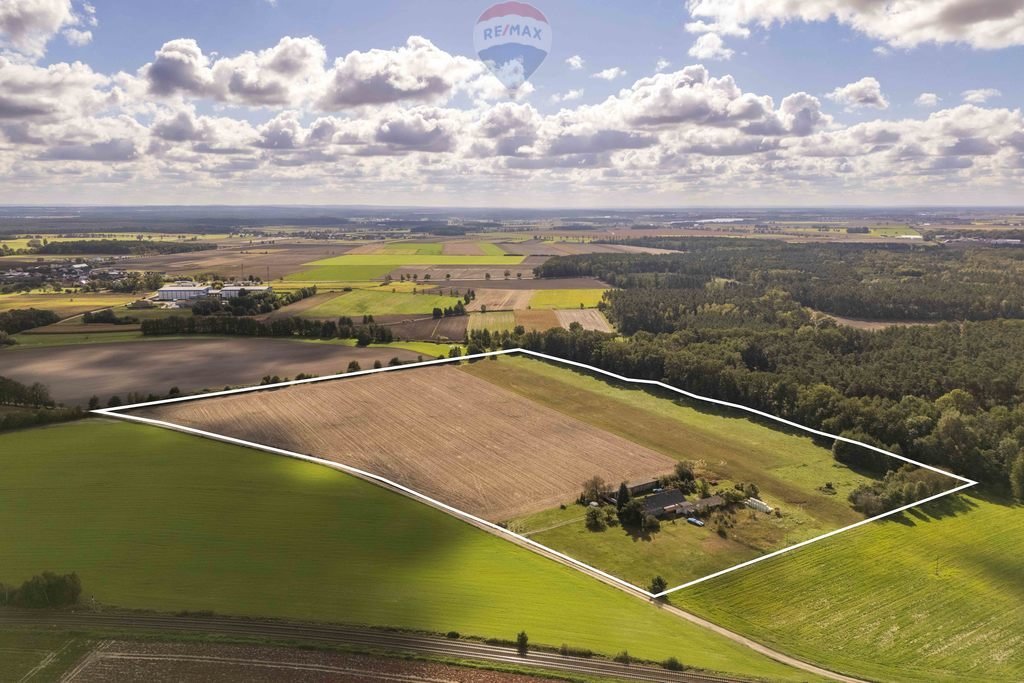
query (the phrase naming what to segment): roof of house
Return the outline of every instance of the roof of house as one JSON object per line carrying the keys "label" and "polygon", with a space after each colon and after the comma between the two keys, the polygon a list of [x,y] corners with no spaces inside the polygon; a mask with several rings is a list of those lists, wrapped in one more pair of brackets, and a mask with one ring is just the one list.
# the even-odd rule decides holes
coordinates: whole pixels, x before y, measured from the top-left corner
{"label": "roof of house", "polygon": [[646,513],[654,513],[662,510],[669,506],[678,505],[685,501],[685,495],[678,489],[672,488],[651,495],[643,499],[644,509]]}

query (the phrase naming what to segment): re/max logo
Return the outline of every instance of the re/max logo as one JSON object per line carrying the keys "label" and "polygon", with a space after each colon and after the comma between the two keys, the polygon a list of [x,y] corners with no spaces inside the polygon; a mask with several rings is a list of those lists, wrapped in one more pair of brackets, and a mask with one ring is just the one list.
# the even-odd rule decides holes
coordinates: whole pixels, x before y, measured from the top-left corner
{"label": "re/max logo", "polygon": [[520,37],[531,38],[538,41],[542,40],[542,29],[538,27],[533,27],[526,25],[510,24],[503,25],[483,29],[483,40],[490,40],[505,37]]}

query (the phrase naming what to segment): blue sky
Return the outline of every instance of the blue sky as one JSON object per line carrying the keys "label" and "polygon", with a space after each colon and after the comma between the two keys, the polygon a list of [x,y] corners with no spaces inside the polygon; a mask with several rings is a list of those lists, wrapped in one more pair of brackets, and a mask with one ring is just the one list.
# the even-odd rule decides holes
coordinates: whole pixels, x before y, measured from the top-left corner
{"label": "blue sky", "polygon": [[977,0],[903,0],[899,5],[832,0],[720,2],[716,0],[551,0],[534,2],[551,23],[553,39],[547,60],[514,99],[474,56],[473,26],[489,4],[460,1],[180,0],[176,3],[118,0],[12,0],[0,10],[0,201],[187,202],[380,203],[492,204],[512,195],[530,205],[812,204],[1024,203],[1024,93],[1018,84],[1024,59],[1024,2],[979,4]]}
{"label": "blue sky", "polygon": [[[152,59],[154,50],[166,41],[183,37],[196,38],[205,51],[228,55],[272,46],[284,35],[317,37],[325,46],[330,61],[353,50],[395,47],[412,34],[423,35],[451,54],[473,55],[471,28],[488,2],[383,0],[372,2],[340,2],[328,0],[280,0],[275,6],[264,0],[182,0],[174,3],[122,0],[95,0],[99,20],[92,44],[77,48],[55,39],[46,61],[82,60],[102,71],[133,70]],[[813,24],[793,22],[767,30],[757,28],[750,39],[733,41],[737,54],[728,61],[706,62],[713,72],[730,73],[747,88],[779,99],[798,90],[822,95],[842,85],[868,75],[878,77],[892,104],[888,117],[913,114],[914,100],[921,92],[935,92],[947,102],[958,101],[961,91],[994,87],[1003,93],[998,103],[1012,107],[1024,106],[1024,91],[1019,84],[1024,63],[1024,46],[1003,50],[979,50],[962,44],[924,45],[910,50],[892,49],[887,57],[872,52],[883,43],[831,21]],[[675,68],[702,61],[686,55],[693,38],[683,27],[691,18],[681,0],[644,1],[642,11],[620,0],[553,0],[532,3],[547,15],[555,36],[549,58],[532,79],[541,95],[581,88],[586,91],[580,102],[597,102],[637,78],[651,74],[658,59],[667,59]],[[626,69],[628,76],[610,83],[594,80],[590,74],[612,66]],[[585,70],[570,70],[564,60],[578,54],[586,60]],[[847,114],[841,105],[828,107],[841,119],[857,120],[867,114]],[[547,106],[540,97],[536,106]]]}

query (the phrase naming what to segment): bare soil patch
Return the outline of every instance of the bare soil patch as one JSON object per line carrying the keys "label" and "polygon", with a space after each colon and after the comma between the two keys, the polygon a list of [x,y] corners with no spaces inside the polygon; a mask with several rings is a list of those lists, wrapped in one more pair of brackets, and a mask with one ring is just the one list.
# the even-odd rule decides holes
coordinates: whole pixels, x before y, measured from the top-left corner
{"label": "bare soil patch", "polygon": [[529,306],[529,302],[536,290],[524,289],[482,289],[476,292],[476,297],[466,308],[470,311],[495,311],[525,309]]}
{"label": "bare soil patch", "polygon": [[187,253],[139,257],[120,262],[132,269],[157,271],[184,276],[213,272],[226,277],[240,277],[254,275],[260,278],[274,280],[305,269],[306,263],[348,253],[353,248],[349,245],[326,241],[314,242],[290,242],[285,241],[264,245],[237,245],[223,246],[215,250]]}
{"label": "bare soil patch", "polygon": [[596,475],[610,482],[636,481],[670,472],[675,460],[553,410],[450,366],[410,369],[242,395],[220,397],[137,410],[136,414],[311,455],[370,471],[473,514],[497,522],[574,501],[586,479]]}
{"label": "bare soil patch", "polygon": [[168,340],[76,345],[47,348],[16,348],[0,351],[0,375],[26,383],[40,382],[48,387],[54,399],[67,404],[85,405],[92,395],[98,395],[104,404],[114,394],[124,399],[128,392],[163,395],[175,385],[185,394],[205,389],[220,390],[227,386],[255,385],[266,375],[289,377],[302,373],[326,375],[344,372],[353,359],[368,369],[377,359],[386,364],[393,356],[408,361],[415,361],[418,354],[391,348],[361,348],[262,338],[229,338],[219,339]]}
{"label": "bare soil patch", "polygon": [[528,331],[532,330],[543,331],[562,326],[561,322],[556,314],[555,310],[519,310],[515,312],[515,321],[517,325],[521,325]]}
{"label": "bare soil patch", "polygon": [[391,330],[396,340],[419,341],[461,341],[465,340],[469,316],[452,316],[434,320],[431,316],[415,316],[385,315],[373,317],[376,323],[388,326]]}
{"label": "bare soil patch", "polygon": [[480,256],[485,255],[484,251],[480,247],[478,242],[472,241],[454,241],[454,242],[444,242],[442,253],[446,255]]}
{"label": "bare soil patch", "polygon": [[613,328],[601,311],[594,309],[568,309],[566,310],[556,310],[555,313],[561,325],[567,329],[573,322],[577,322],[581,324],[585,330],[590,330],[609,333],[614,332]]}
{"label": "bare soil patch", "polygon": [[820,316],[833,319],[837,324],[857,329],[868,331],[877,331],[893,327],[932,326],[940,324],[940,322],[924,321],[890,320],[891,321],[859,319],[843,317],[828,313],[817,312]]}
{"label": "bare soil patch", "polygon": [[138,681],[164,682],[189,681],[214,681],[222,683],[276,683],[282,680],[322,683],[343,681],[347,683],[376,683],[382,681],[449,681],[453,683],[529,683],[540,679],[531,676],[474,669],[439,663],[314,650],[254,645],[105,641],[81,660],[62,680],[77,683],[128,683]]}

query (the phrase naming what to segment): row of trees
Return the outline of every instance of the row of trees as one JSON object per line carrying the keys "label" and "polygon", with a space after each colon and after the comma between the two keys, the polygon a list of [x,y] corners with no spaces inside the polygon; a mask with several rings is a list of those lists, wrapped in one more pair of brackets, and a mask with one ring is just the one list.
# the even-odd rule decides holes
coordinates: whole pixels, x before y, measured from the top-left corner
{"label": "row of trees", "polygon": [[46,608],[72,606],[78,603],[82,589],[80,577],[75,573],[60,575],[45,570],[42,574],[36,575],[22,583],[19,588],[0,583],[0,605],[33,608]]}
{"label": "row of trees", "polygon": [[297,337],[315,339],[355,339],[360,347],[373,343],[387,343],[394,340],[391,328],[371,322],[363,325],[356,325],[351,318],[343,317],[337,320],[321,321],[292,317],[263,321],[248,317],[222,316],[172,316],[165,318],[142,320],[142,334],[150,336],[173,335],[221,335],[255,337]]}
{"label": "row of trees", "polygon": [[69,240],[48,242],[32,250],[38,254],[68,255],[90,254],[88,255],[131,255],[183,253],[217,249],[216,244],[199,241],[179,242],[144,240],[129,240],[100,239],[96,240]]}
{"label": "row of trees", "polygon": [[53,311],[30,308],[28,309],[15,309],[0,313],[0,332],[15,334],[25,330],[56,323],[61,319]]}

